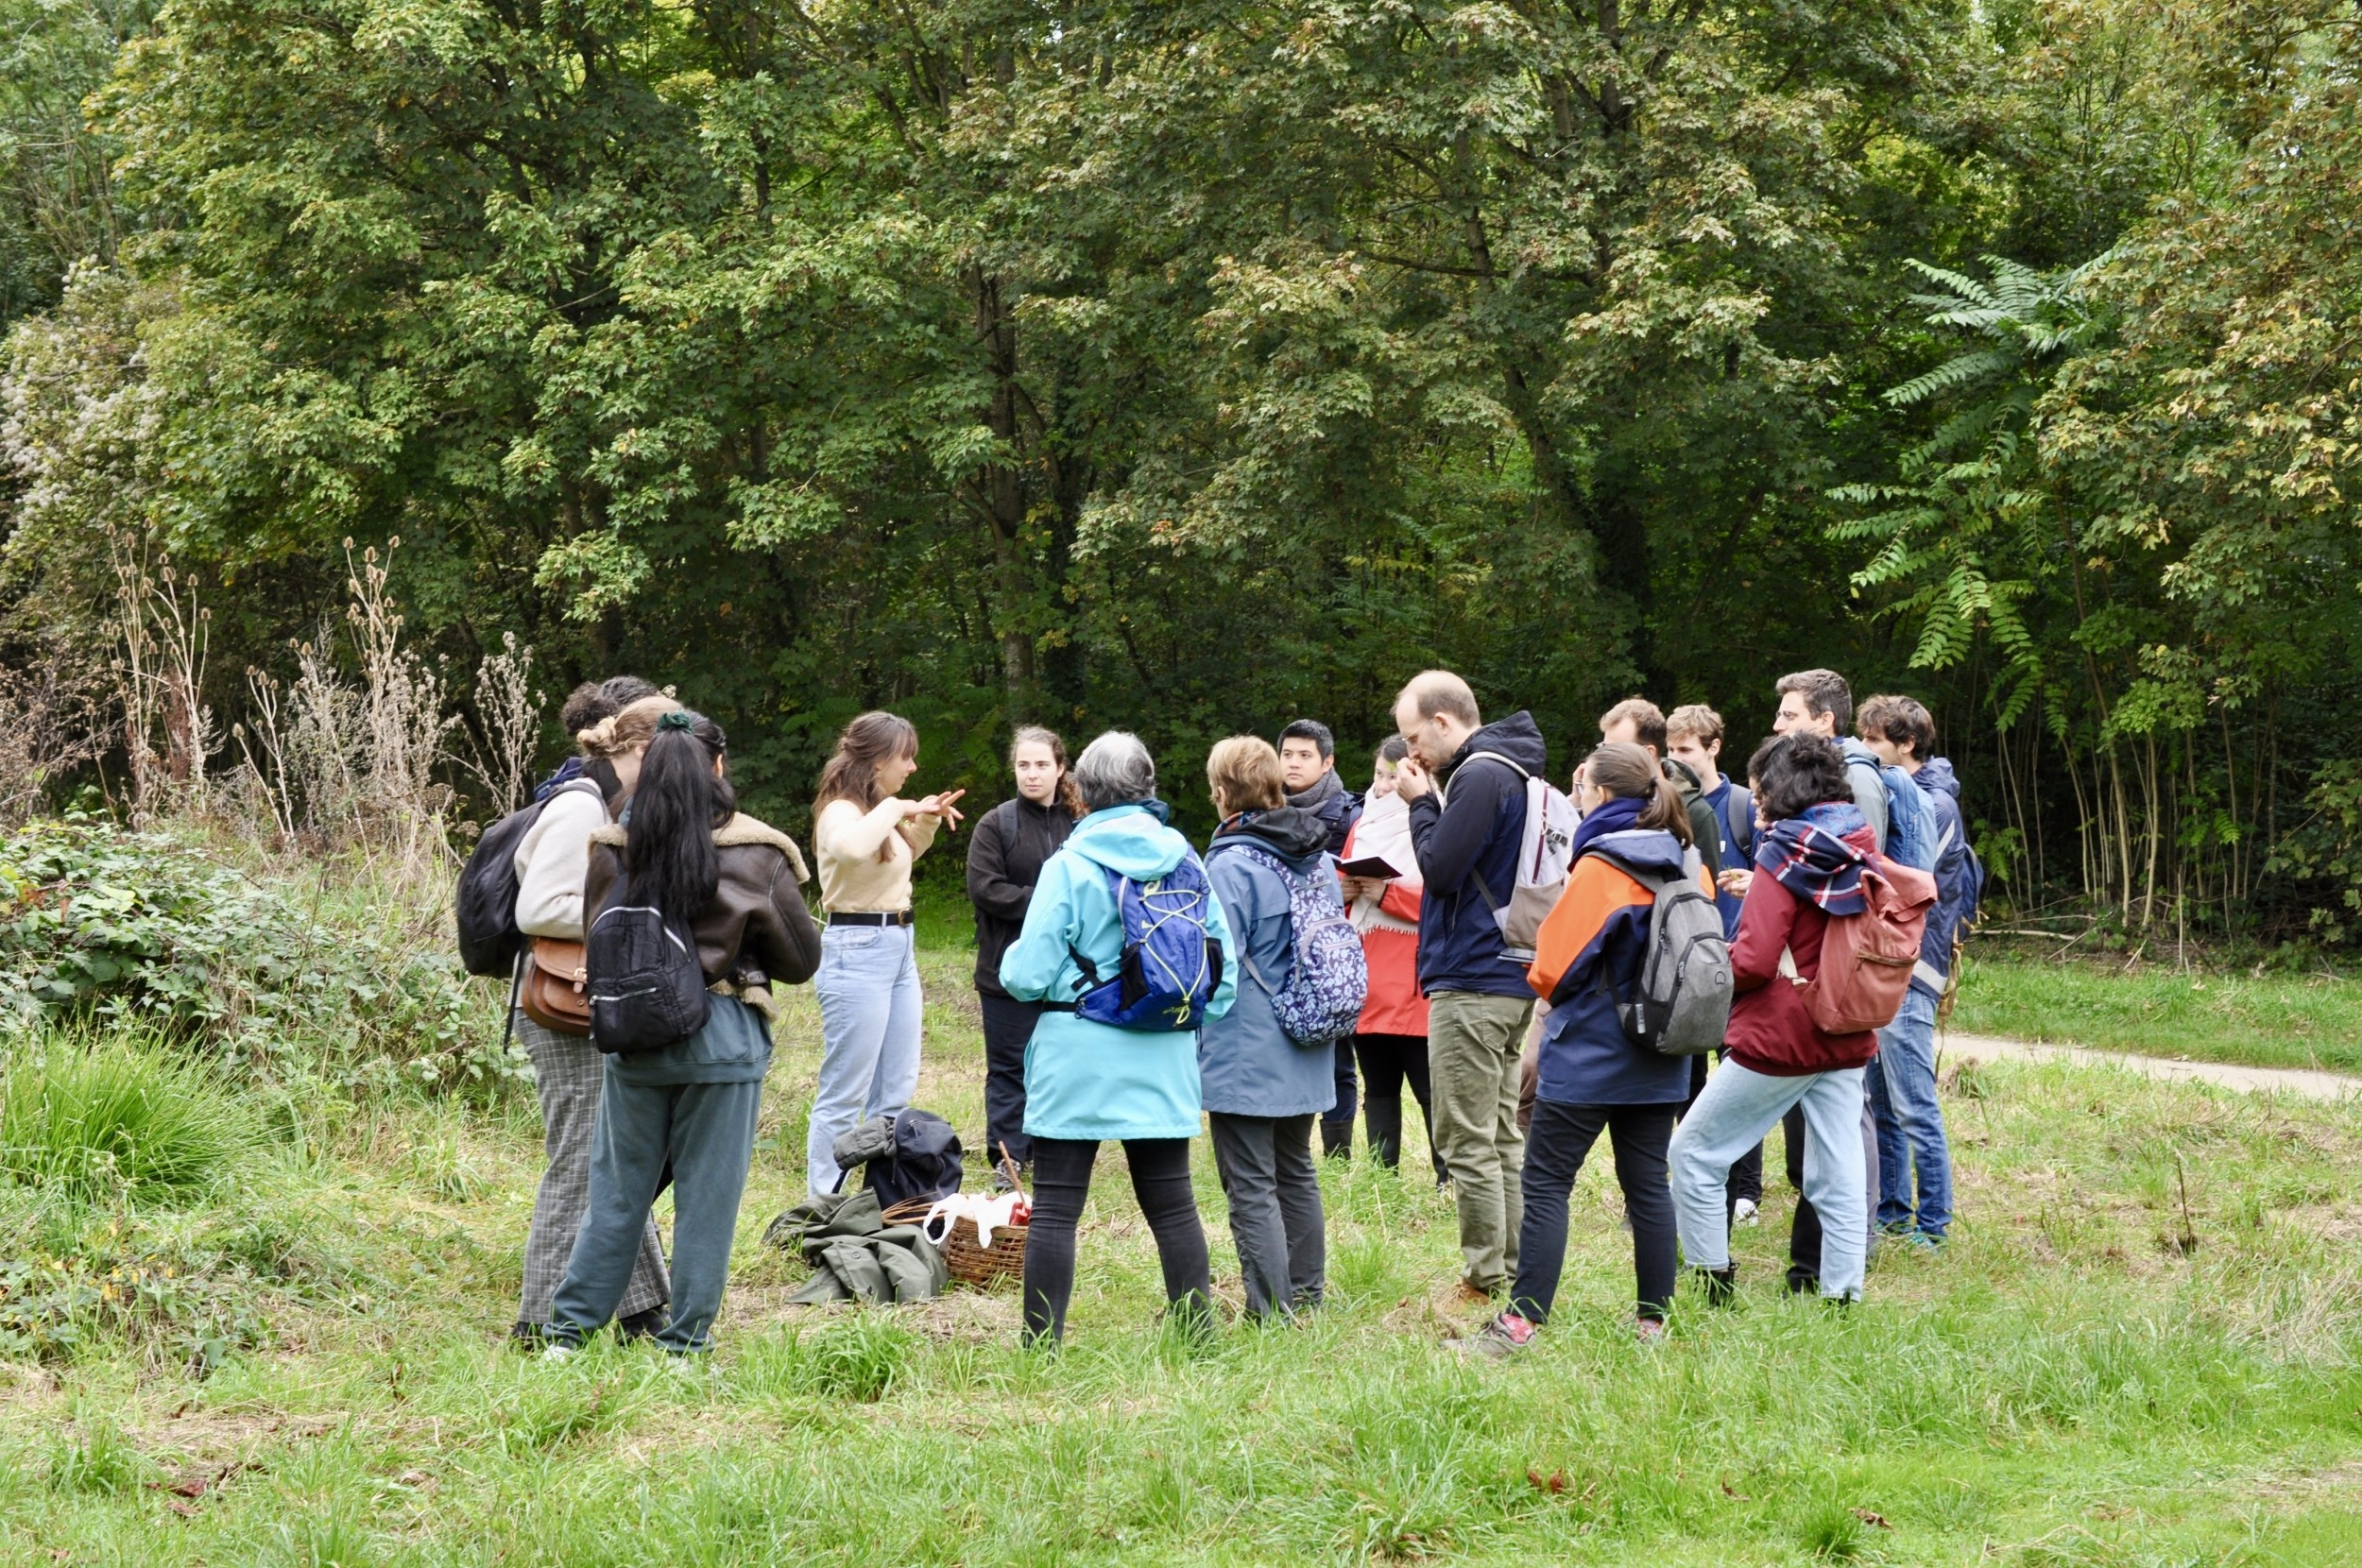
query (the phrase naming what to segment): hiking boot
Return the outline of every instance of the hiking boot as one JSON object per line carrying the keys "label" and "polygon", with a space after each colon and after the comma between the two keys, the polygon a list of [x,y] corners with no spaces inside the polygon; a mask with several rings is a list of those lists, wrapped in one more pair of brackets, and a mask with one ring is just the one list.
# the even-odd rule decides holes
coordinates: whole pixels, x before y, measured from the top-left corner
{"label": "hiking boot", "polygon": [[1515,1313],[1504,1312],[1498,1315],[1474,1335],[1447,1339],[1445,1344],[1461,1354],[1506,1359],[1532,1347],[1537,1335],[1536,1325]]}
{"label": "hiking boot", "polygon": [[1402,1125],[1402,1108],[1400,1096],[1380,1097],[1371,1096],[1363,1103],[1363,1124],[1371,1156],[1376,1163],[1392,1168],[1399,1167]]}
{"label": "hiking boot", "polygon": [[1497,1292],[1481,1287],[1463,1277],[1447,1295],[1447,1304],[1459,1308],[1481,1305],[1491,1306]]}
{"label": "hiking boot", "polygon": [[1755,1200],[1739,1197],[1733,1204],[1731,1223],[1734,1227],[1754,1227],[1759,1224],[1760,1219],[1759,1205]]}
{"label": "hiking boot", "polygon": [[645,1339],[652,1339],[669,1324],[669,1312],[666,1306],[657,1306],[619,1319],[615,1324],[618,1340],[626,1343]]}

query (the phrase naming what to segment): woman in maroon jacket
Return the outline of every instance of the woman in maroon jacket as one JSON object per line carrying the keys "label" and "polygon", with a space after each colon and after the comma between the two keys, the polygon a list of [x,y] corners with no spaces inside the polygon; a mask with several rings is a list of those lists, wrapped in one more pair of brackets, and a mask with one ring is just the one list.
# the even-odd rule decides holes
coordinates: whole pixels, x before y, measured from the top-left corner
{"label": "woman in maroon jacket", "polygon": [[1803,1189],[1823,1219],[1821,1294],[1840,1301],[1858,1297],[1866,1265],[1867,1175],[1860,1132],[1863,1069],[1877,1048],[1874,1031],[1830,1035],[1813,1025],[1800,988],[1817,977],[1828,920],[1865,909],[1861,878],[1876,852],[1872,829],[1854,803],[1842,753],[1825,737],[1794,733],[1764,742],[1748,764],[1758,823],[1753,870],[1729,878],[1745,889],[1733,963],[1737,994],[1726,1036],[1725,1059],[1674,1133],[1669,1155],[1679,1232],[1686,1261],[1705,1272],[1709,1300],[1727,1299],[1733,1285],[1724,1189],[1727,1171],[1794,1105],[1806,1121]]}

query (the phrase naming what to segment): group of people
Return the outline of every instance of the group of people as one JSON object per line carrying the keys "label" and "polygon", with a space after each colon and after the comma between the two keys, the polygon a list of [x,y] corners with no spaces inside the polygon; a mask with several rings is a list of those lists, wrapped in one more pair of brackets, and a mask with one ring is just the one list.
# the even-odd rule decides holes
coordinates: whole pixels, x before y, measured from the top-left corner
{"label": "group of people", "polygon": [[[1845,681],[1827,670],[1783,677],[1772,734],[1748,758],[1743,784],[1721,775],[1722,721],[1709,707],[1617,704],[1564,800],[1548,785],[1544,737],[1525,711],[1486,724],[1465,680],[1430,670],[1402,689],[1364,793],[1341,779],[1331,730],[1311,720],[1216,743],[1205,770],[1219,826],[1202,852],[1172,826],[1148,746],[1124,731],[1103,733],[1071,760],[1053,731],[1019,727],[1008,750],[1016,793],[975,822],[967,864],[985,1054],[984,1144],[1001,1180],[1033,1188],[1021,1305],[1029,1343],[1063,1337],[1080,1219],[1101,1146],[1120,1141],[1176,1318],[1212,1321],[1209,1249],[1190,1180],[1190,1139],[1209,1132],[1251,1317],[1285,1321],[1317,1306],[1326,1287],[1318,1154],[1350,1159],[1358,1109],[1371,1159],[1400,1162],[1406,1089],[1423,1114],[1433,1173],[1458,1208],[1462,1299],[1495,1309],[1463,1349],[1505,1355],[1529,1344],[1550,1312],[1565,1257],[1569,1193],[1596,1139],[1609,1135],[1635,1253],[1636,1333],[1661,1334],[1683,1258],[1714,1302],[1733,1291],[1728,1233],[1760,1203],[1762,1139],[1783,1119],[1797,1203],[1789,1287],[1852,1300],[1878,1232],[1941,1247],[1951,1219],[1949,1165],[1935,1092],[1933,1027],[1961,915],[1974,897],[1954,779],[1924,706],[1900,696],[1854,705]],[[911,891],[915,861],[963,822],[962,792],[903,795],[919,764],[916,729],[893,713],[864,713],[846,727],[819,777],[809,869],[794,842],[736,810],[720,726],[629,676],[577,690],[563,714],[579,752],[550,782],[516,857],[518,929],[570,941],[625,895],[691,928],[710,998],[705,1028],[663,1050],[614,1056],[520,1014],[515,1026],[535,1065],[550,1161],[534,1206],[516,1337],[563,1355],[608,1322],[682,1353],[709,1346],[753,1143],[778,984],[813,983],[824,1034],[805,1147],[811,1192],[836,1191],[838,1138],[909,1105],[919,1080],[922,1005]],[[1827,922],[1862,909],[1864,876],[1884,857],[1934,873],[1941,895],[1904,1010],[1884,1031],[1832,1035],[1814,1026],[1793,984],[1815,977]],[[1692,879],[1721,913],[1737,990],[1717,1066],[1635,1044],[1624,1027],[1656,897]],[[1207,966],[1186,1029],[1114,1021],[1086,999],[1137,963],[1140,889],[1196,887]],[[1367,985],[1348,1034],[1300,1044],[1284,1002],[1309,930],[1345,920],[1359,936]],[[1522,854],[1561,810],[1571,819],[1571,866],[1526,947],[1512,941]],[[677,1209],[669,1270],[650,1211],[668,1179]],[[806,909],[800,884],[817,878],[822,924]]]}

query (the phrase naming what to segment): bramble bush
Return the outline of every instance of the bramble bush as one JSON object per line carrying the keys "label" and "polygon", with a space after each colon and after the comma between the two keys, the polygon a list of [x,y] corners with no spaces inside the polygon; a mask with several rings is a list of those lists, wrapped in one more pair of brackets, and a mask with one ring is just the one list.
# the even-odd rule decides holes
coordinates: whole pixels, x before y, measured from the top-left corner
{"label": "bramble bush", "polygon": [[132,832],[97,817],[36,821],[0,841],[0,1031],[28,1031],[46,1021],[94,1019],[152,1024],[174,1040],[265,1077],[322,1074],[342,1086],[493,1092],[526,1076],[522,1051],[501,1043],[496,999],[488,987],[473,987],[457,964],[443,911],[396,885],[336,879],[337,861],[323,861],[300,881],[249,873],[201,829],[186,826]]}

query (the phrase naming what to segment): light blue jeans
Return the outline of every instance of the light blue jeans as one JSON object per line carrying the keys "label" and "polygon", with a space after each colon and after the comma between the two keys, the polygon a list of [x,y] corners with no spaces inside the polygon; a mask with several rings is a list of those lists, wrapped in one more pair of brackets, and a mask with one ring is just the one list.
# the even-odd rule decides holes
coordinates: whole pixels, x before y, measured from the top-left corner
{"label": "light blue jeans", "polygon": [[916,1086],[920,1062],[922,994],[915,958],[915,932],[912,927],[830,926],[822,930],[822,959],[813,983],[822,1013],[824,1053],[810,1118],[807,1150],[809,1189],[814,1196],[835,1192],[844,1174],[830,1154],[836,1138],[866,1119],[906,1109]]}
{"label": "light blue jeans", "polygon": [[1794,1077],[1761,1074],[1726,1059],[1709,1077],[1705,1087],[1678,1125],[1669,1147],[1670,1180],[1685,1262],[1697,1269],[1719,1270],[1729,1267],[1729,1229],[1725,1187],[1729,1167],[1758,1144],[1791,1106],[1800,1106],[1806,1121],[1803,1187],[1822,1220],[1821,1292],[1826,1298],[1858,1298],[1865,1274],[1869,1215],[1868,1174],[1862,1133],[1864,1068],[1855,1067]]}
{"label": "light blue jeans", "polygon": [[1942,1240],[1951,1221],[1952,1185],[1946,1133],[1938,1097],[1934,1050],[1936,998],[1914,986],[1907,995],[1895,1022],[1880,1032],[1880,1048],[1870,1075],[1870,1099],[1875,1124],[1879,1164],[1878,1226],[1902,1233],[1913,1229],[1929,1237]]}

